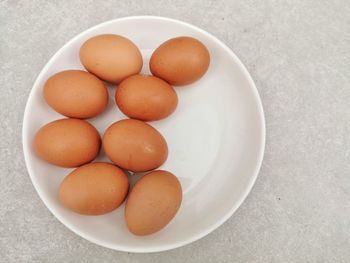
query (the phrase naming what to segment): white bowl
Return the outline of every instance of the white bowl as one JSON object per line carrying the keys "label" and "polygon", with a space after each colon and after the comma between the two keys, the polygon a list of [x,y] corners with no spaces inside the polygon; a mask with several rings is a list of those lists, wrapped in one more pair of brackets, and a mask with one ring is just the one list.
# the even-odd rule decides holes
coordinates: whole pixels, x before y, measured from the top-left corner
{"label": "white bowl", "polygon": [[[51,212],[66,226],[80,236],[99,245],[120,251],[137,252],[153,252],[167,250],[188,244],[203,237],[218,227],[230,217],[242,203],[250,191],[256,179],[263,157],[265,142],[265,125],[262,105],[256,88],[252,79],[244,66],[232,51],[212,35],[190,24],[167,18],[148,16],[128,17],[106,22],[89,29],[75,37],[60,49],[48,62],[37,78],[30,94],[25,110],[23,126],[23,145],[26,165],[33,184],[40,197]],[[183,202],[179,212],[166,228],[155,234],[144,237],[135,236],[128,232],[124,219],[124,206],[108,214],[100,216],[83,216],[72,212],[62,207],[58,200],[57,195],[60,182],[73,169],[65,169],[51,165],[40,159],[33,153],[32,142],[36,131],[44,124],[63,117],[51,109],[45,102],[42,96],[42,87],[47,78],[59,71],[67,69],[83,69],[79,59],[79,49],[83,42],[93,36],[105,33],[123,35],[132,40],[140,49],[144,58],[143,73],[149,73],[148,62],[152,51],[167,39],[184,35],[195,37],[204,43],[210,51],[211,61],[209,69],[203,78],[191,85],[176,88],[179,98],[177,110],[167,119],[150,123],[162,133],[168,142],[169,150],[168,161],[160,168],[170,171],[178,176],[184,190]],[[88,120],[102,133],[114,121],[126,118],[116,107],[114,101],[114,87],[110,86],[110,100],[107,110],[98,117]],[[97,160],[108,160],[101,152]],[[131,175],[131,181],[139,176]]]}

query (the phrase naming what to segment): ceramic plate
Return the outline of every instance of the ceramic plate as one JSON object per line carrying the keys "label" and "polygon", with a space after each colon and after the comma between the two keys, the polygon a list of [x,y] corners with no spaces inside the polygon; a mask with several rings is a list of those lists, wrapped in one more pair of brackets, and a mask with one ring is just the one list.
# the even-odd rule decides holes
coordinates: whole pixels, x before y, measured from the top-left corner
{"label": "ceramic plate", "polygon": [[[171,249],[188,244],[203,237],[218,227],[230,217],[242,203],[250,191],[256,179],[263,157],[265,141],[265,125],[262,105],[257,90],[251,77],[236,55],[225,45],[212,35],[192,25],[179,21],[160,17],[142,16],[122,18],[106,22],[89,29],[75,37],[62,47],[49,61],[39,75],[31,91],[25,110],[23,128],[23,145],[26,164],[32,182],[40,197],[48,208],[61,222],[78,235],[96,244],[116,250],[132,252],[153,252]],[[132,40],[140,49],[144,58],[143,73],[149,73],[148,63],[153,50],[163,42],[171,38],[184,35],[195,37],[204,43],[210,51],[211,63],[207,72],[199,81],[187,86],[175,87],[179,98],[179,103],[175,112],[169,117],[163,120],[149,123],[164,135],[169,147],[169,156],[167,162],[159,168],[171,171],[178,176],[183,188],[183,203],[178,213],[168,226],[158,233],[144,237],[135,236],[128,232],[124,219],[124,206],[103,216],[85,216],[74,213],[62,207],[58,200],[57,195],[60,183],[71,170],[53,166],[38,158],[33,152],[32,143],[34,135],[41,126],[49,122],[63,117],[51,109],[45,102],[42,95],[43,83],[56,72],[68,69],[83,69],[79,59],[79,49],[83,42],[93,36],[106,33],[122,35]],[[101,135],[111,123],[126,117],[117,108],[114,102],[115,86],[109,85],[110,99],[108,107],[100,116],[89,120],[99,131]],[[107,160],[102,151],[97,160]],[[130,180],[135,181],[140,175],[131,175]]]}

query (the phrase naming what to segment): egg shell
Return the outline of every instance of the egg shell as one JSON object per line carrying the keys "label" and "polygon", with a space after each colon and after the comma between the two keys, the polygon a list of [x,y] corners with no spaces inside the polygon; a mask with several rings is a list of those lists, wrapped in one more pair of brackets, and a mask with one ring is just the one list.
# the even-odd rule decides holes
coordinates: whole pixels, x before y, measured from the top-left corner
{"label": "egg shell", "polygon": [[59,199],[65,207],[77,213],[87,215],[101,215],[112,211],[120,206],[124,201],[128,191],[129,184],[127,175],[119,168],[109,163],[98,162],[84,165],[76,169],[66,176],[60,185],[59,194]]}
{"label": "egg shell", "polygon": [[105,34],[93,37],[87,40],[80,48],[80,59],[85,68],[90,72],[102,79],[112,83],[118,83],[127,77],[136,74],[140,73],[143,63],[142,56],[137,46],[130,40],[120,35]]}
{"label": "egg shell", "polygon": [[184,85],[192,83],[199,79],[204,75],[208,68],[210,63],[210,57],[208,49],[197,39],[190,37],[178,37],[169,40],[160,45],[154,52],[152,55],[149,63],[152,74],[166,81],[172,85]]}
{"label": "egg shell", "polygon": [[175,111],[178,102],[178,98],[176,93],[172,86],[171,86],[166,82],[156,77],[148,75],[134,75],[122,81],[116,90],[115,97],[116,103],[121,111],[126,115],[131,118],[147,121],[159,120],[165,118]]}
{"label": "egg shell", "polygon": [[125,219],[129,230],[132,234],[143,236],[152,234],[164,228],[175,216],[182,202],[182,191],[180,181],[171,173],[166,171],[158,170],[144,175],[135,185],[132,189],[128,197],[125,208]]}
{"label": "egg shell", "polygon": [[47,103],[55,110],[59,113],[68,117],[84,119],[94,117],[103,112],[107,105],[108,101],[108,92],[102,81],[95,76],[87,72],[79,70],[67,70],[58,73],[50,77],[46,82],[44,86],[44,97]]}
{"label": "egg shell", "polygon": [[39,129],[35,136],[33,144],[34,150],[38,156],[50,163],[58,166],[67,167],[76,167],[92,161],[98,155],[101,143],[99,134],[95,127],[83,120],[77,119],[61,119],[49,123]]}
{"label": "egg shell", "polygon": [[135,172],[142,172],[151,170],[157,168],[166,161],[168,154],[168,149],[166,141],[158,131],[147,123],[138,120],[130,119],[126,119],[115,122],[107,128],[103,137],[103,145],[105,153],[110,160],[118,166],[127,170]]}

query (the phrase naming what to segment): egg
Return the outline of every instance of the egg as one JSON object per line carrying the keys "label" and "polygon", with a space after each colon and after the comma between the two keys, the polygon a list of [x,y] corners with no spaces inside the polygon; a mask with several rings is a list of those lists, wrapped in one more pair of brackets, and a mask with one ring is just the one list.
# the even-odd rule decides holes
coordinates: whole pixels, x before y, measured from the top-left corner
{"label": "egg", "polygon": [[60,185],[59,194],[59,199],[65,207],[77,213],[87,215],[101,215],[112,211],[120,206],[127,195],[129,184],[127,175],[119,168],[109,163],[98,162],[84,165],[76,169],[66,176]]}
{"label": "egg", "polygon": [[116,103],[121,111],[126,115],[131,118],[147,121],[151,121],[163,119],[173,113],[176,108],[178,101],[177,95],[173,87],[163,80],[153,76],[147,75],[134,75],[122,81],[116,90],[115,97]]}
{"label": "egg", "polygon": [[152,55],[149,64],[152,74],[166,81],[172,85],[186,85],[194,82],[202,77],[208,69],[210,61],[210,57],[208,49],[197,39],[190,37],[183,36],[183,37],[172,38],[159,46]]}
{"label": "egg", "polygon": [[105,34],[93,37],[87,40],[80,48],[80,58],[81,62],[87,70],[102,79],[112,83],[118,83],[127,77],[136,74],[140,72],[143,64],[142,56],[137,46],[130,40],[120,35]]}
{"label": "egg", "polygon": [[108,101],[108,92],[102,81],[95,76],[87,72],[79,70],[67,70],[58,73],[50,77],[46,82],[44,86],[44,97],[47,103],[55,110],[59,113],[68,117],[84,119],[94,117],[103,112],[107,105]]}
{"label": "egg", "polygon": [[151,170],[157,168],[166,161],[168,154],[168,149],[166,141],[158,131],[147,123],[138,120],[130,119],[124,119],[116,122],[109,126],[105,132],[103,138],[103,147],[106,154],[109,159],[118,166],[127,170],[135,172],[141,172]]}
{"label": "egg", "polygon": [[39,157],[48,162],[55,165],[65,167],[76,167],[92,161],[98,155],[101,143],[100,137],[98,131],[89,123],[83,120],[77,119],[60,119],[49,123],[39,129],[34,138],[33,147],[34,145],[34,150]]}
{"label": "egg", "polygon": [[129,230],[132,234],[143,236],[152,234],[164,228],[175,216],[182,202],[182,191],[180,181],[171,173],[166,171],[158,170],[145,175],[135,184],[130,193],[126,202],[125,211],[125,219]]}

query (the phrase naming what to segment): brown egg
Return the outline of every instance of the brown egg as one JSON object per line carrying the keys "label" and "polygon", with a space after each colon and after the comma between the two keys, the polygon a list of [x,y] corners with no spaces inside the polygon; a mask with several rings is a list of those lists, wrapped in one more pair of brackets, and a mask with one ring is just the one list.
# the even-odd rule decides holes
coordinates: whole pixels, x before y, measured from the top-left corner
{"label": "brown egg", "polygon": [[139,73],[143,64],[142,56],[137,46],[133,42],[126,38],[118,35],[107,34],[95,36],[89,39],[80,47],[80,59],[85,68],[90,72],[102,79],[112,83],[118,83],[129,76]]}
{"label": "brown egg", "polygon": [[166,161],[168,153],[167,143],[161,134],[153,127],[141,121],[132,119],[125,119],[114,123],[107,129],[103,137],[103,146],[106,154],[110,160],[120,167],[135,172],[141,172],[151,170],[156,168],[163,164]]}
{"label": "brown egg", "polygon": [[77,213],[87,215],[99,215],[107,213],[119,207],[124,200],[127,194],[129,185],[127,175],[120,169],[112,164],[99,162],[100,163],[92,163],[81,166],[66,176],[61,184],[59,192],[59,198],[62,204],[67,208]]}
{"label": "brown egg", "polygon": [[184,85],[192,83],[202,77],[208,69],[210,61],[210,56],[207,48],[199,41],[191,37],[178,37],[169,40],[160,45],[153,53],[150,60],[150,67],[152,74],[166,81],[172,85]]}
{"label": "brown egg", "polygon": [[50,77],[46,82],[44,86],[44,97],[47,103],[55,110],[61,114],[68,117],[85,119],[96,116],[105,110],[108,100],[108,92],[102,81],[93,75],[87,72],[79,70],[67,70],[58,73]]}
{"label": "brown egg", "polygon": [[131,118],[147,121],[158,120],[162,119],[170,115],[176,108],[178,100],[175,90],[166,82],[156,77],[147,75],[134,75],[121,82],[116,91],[115,96],[116,103],[121,111],[126,115]]}
{"label": "brown egg", "polygon": [[140,235],[140,236],[152,234],[164,228],[173,218],[176,214],[182,202],[182,192],[181,185],[177,178],[169,172],[160,170],[158,171],[154,171],[143,176],[135,185],[131,191],[127,200],[125,208],[125,218],[129,231],[136,235]]}
{"label": "brown egg", "polygon": [[85,121],[77,119],[61,119],[49,123],[39,129],[34,138],[34,149],[38,156],[52,164],[64,167],[76,167],[92,161],[98,155],[101,143],[99,134],[95,128],[89,123]]}

